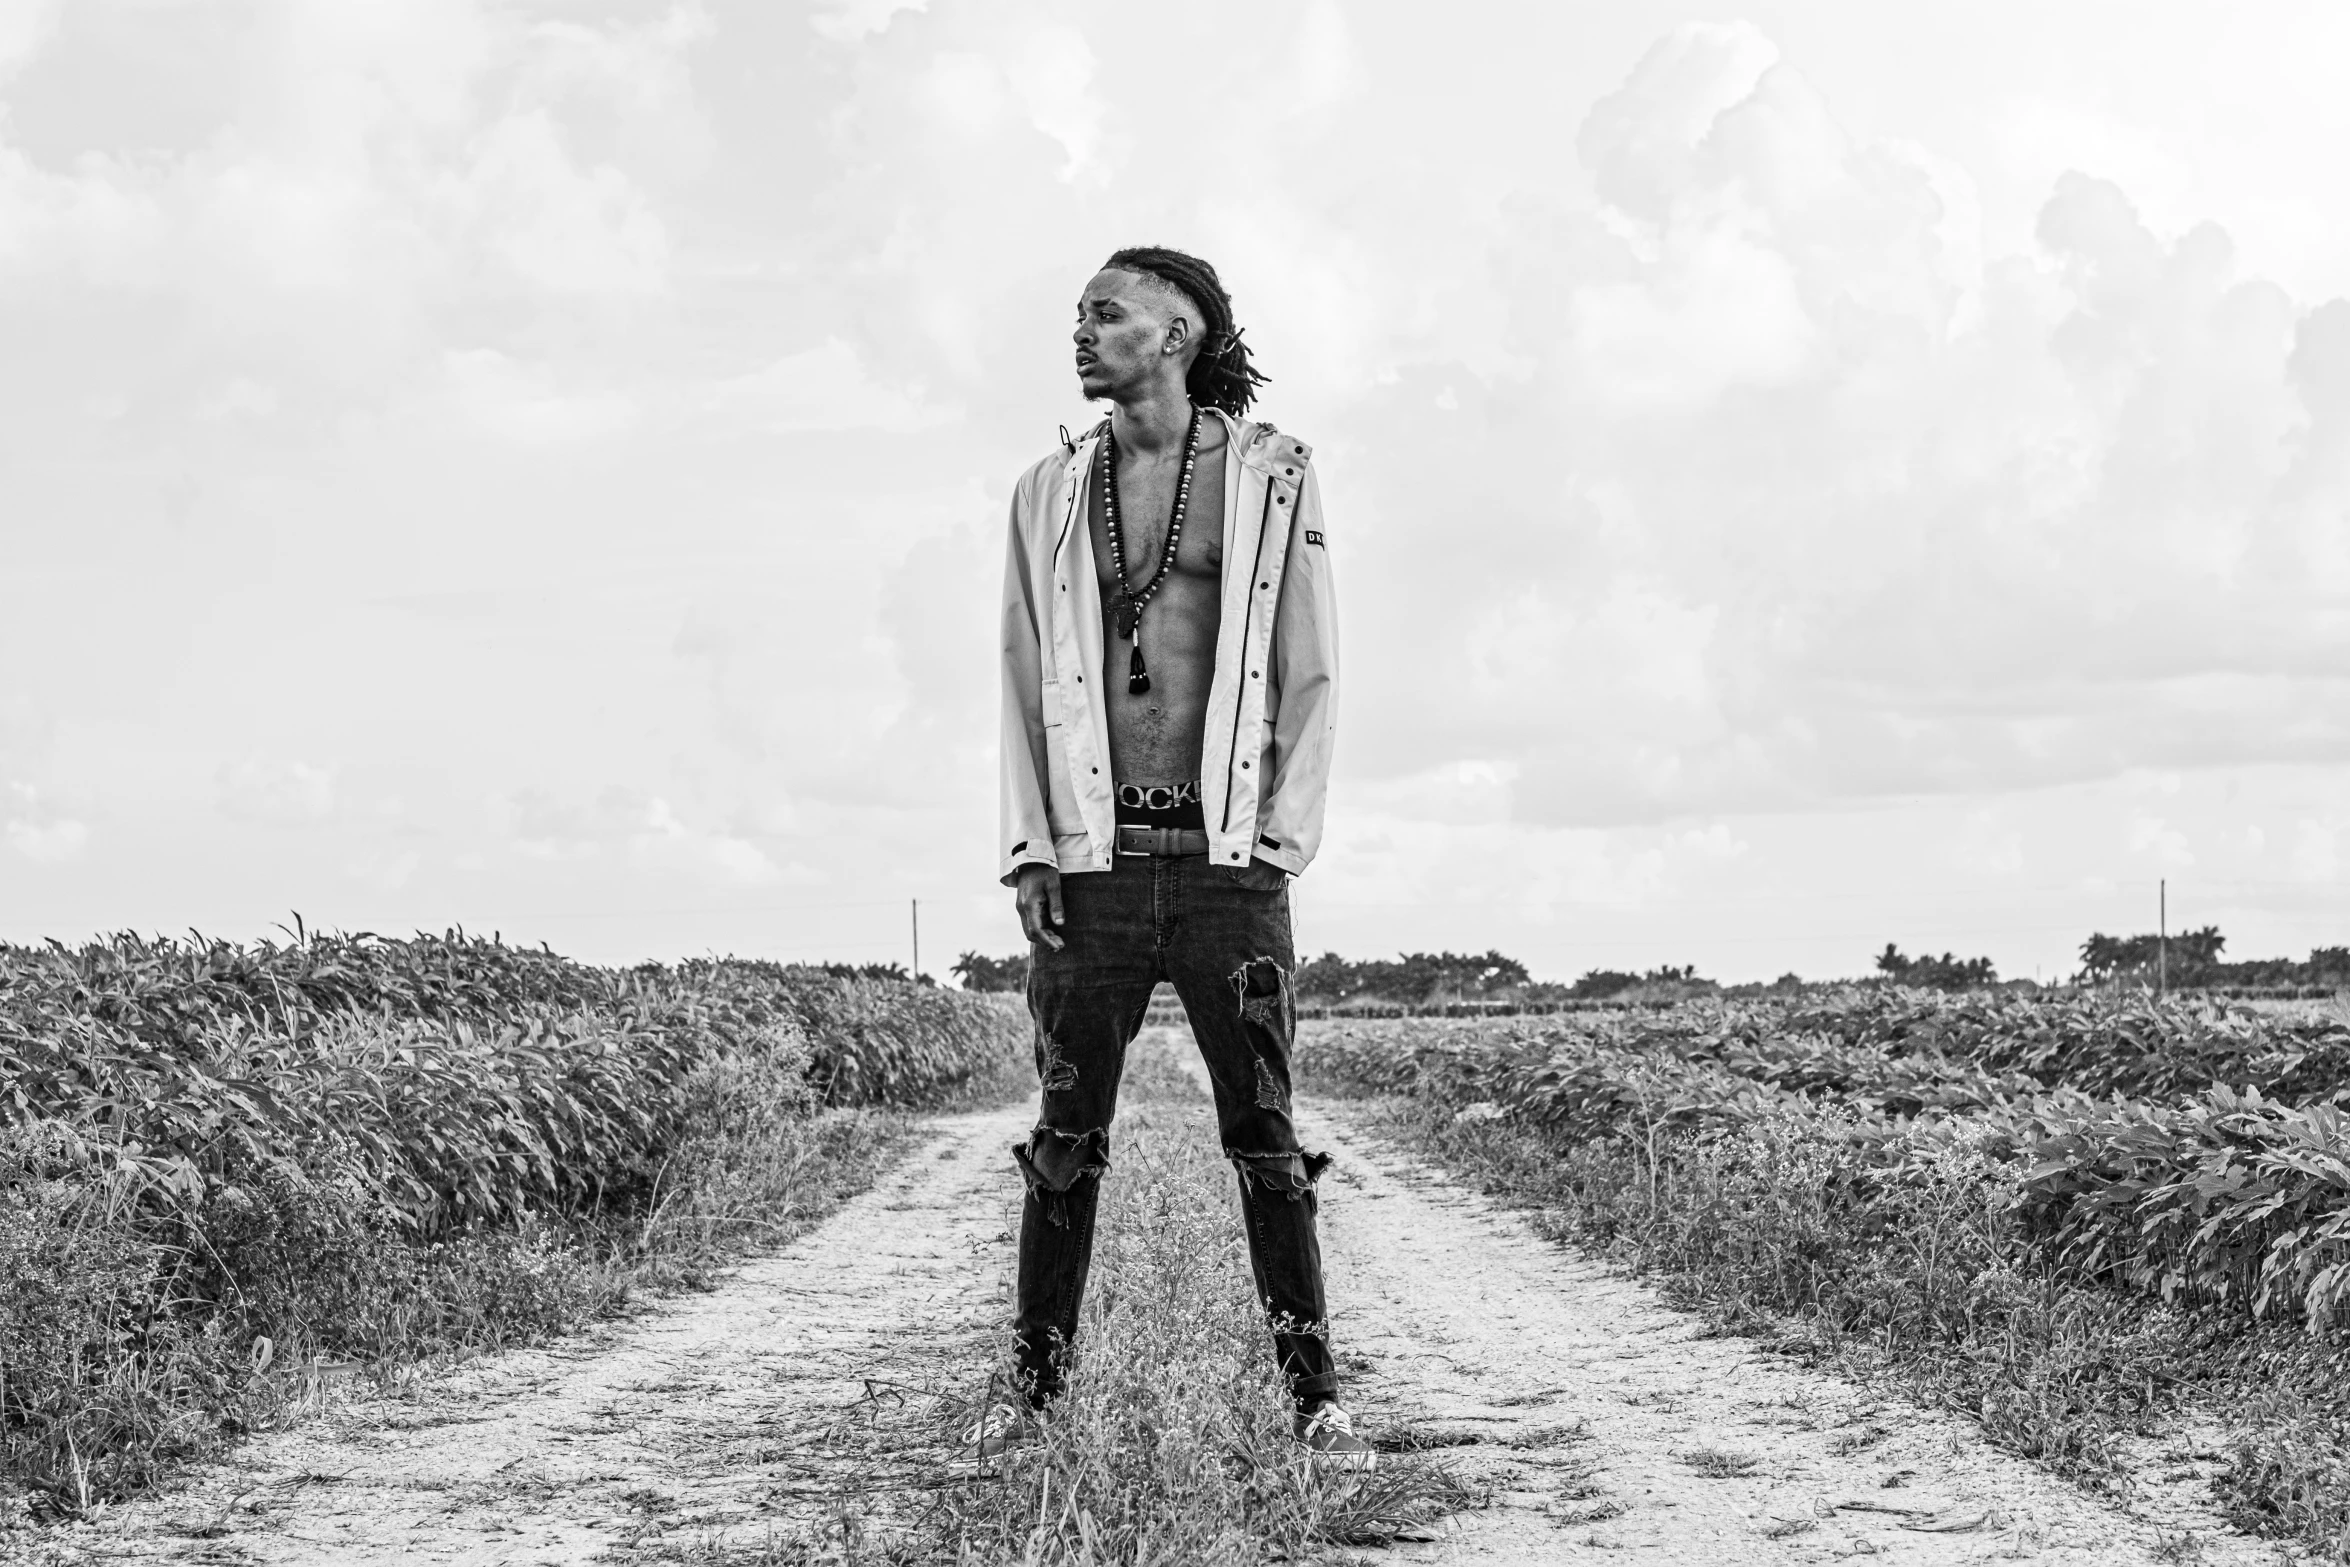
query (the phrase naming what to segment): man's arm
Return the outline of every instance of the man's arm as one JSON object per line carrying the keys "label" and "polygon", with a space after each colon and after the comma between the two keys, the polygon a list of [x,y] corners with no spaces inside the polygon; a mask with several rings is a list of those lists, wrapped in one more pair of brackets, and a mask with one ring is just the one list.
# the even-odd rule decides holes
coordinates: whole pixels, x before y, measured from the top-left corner
{"label": "man's arm", "polygon": [[1041,623],[1024,536],[1023,515],[1029,487],[1025,482],[1016,491],[1010,507],[1000,629],[1000,881],[1012,886],[1022,865],[1032,863],[1055,864],[1048,809],[1047,754],[1042,696]]}
{"label": "man's arm", "polygon": [[1023,528],[1023,513],[1029,485],[1017,487],[1010,506],[1001,624],[1000,821],[1000,881],[1017,887],[1016,902],[1026,937],[1058,948],[1063,942],[1054,929],[1063,919],[1059,880],[1049,817],[1045,717],[1042,711],[1041,629]]}
{"label": "man's arm", "polygon": [[1339,652],[1333,581],[1316,470],[1308,464],[1293,513],[1271,654],[1273,688],[1280,704],[1272,726],[1267,793],[1261,808],[1255,856],[1298,875],[1318,852],[1323,826],[1328,775],[1334,746]]}

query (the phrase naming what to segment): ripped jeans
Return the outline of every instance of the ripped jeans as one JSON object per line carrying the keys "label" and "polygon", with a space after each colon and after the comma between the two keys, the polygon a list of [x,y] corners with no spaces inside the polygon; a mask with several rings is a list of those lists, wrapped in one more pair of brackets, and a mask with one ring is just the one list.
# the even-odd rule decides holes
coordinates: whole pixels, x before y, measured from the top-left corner
{"label": "ripped jeans", "polygon": [[1141,1027],[1153,988],[1166,979],[1182,1001],[1212,1081],[1222,1145],[1237,1171],[1257,1297],[1266,1309],[1278,1365],[1301,1408],[1335,1396],[1338,1380],[1329,1340],[1313,1186],[1330,1159],[1302,1151],[1290,1116],[1293,955],[1287,890],[1253,891],[1205,857],[1118,857],[1109,871],[1063,877],[1065,950],[1033,946],[1027,996],[1035,1022],[1043,1107],[1037,1130],[1013,1152],[1027,1182],[1018,1259],[1016,1324],[1021,1369],[1038,1404],[1058,1395],[1089,1268],[1100,1177],[1109,1165],[1109,1134],[1127,1048]]}

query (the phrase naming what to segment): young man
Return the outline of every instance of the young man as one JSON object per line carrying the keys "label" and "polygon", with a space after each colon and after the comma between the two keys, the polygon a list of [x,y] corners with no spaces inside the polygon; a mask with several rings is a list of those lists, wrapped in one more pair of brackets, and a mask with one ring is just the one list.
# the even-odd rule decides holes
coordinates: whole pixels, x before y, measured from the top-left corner
{"label": "young man", "polygon": [[[1337,644],[1325,532],[1307,444],[1243,417],[1260,382],[1213,267],[1176,250],[1121,249],[1084,288],[1073,338],[1082,393],[1112,403],[1110,419],[1028,470],[1012,498],[1003,621],[1002,868],[1032,947],[1029,992],[1043,1092],[1040,1125],[1013,1153],[1027,1182],[1017,1275],[1019,1356],[1034,1410],[1058,1396],[1089,1265],[1098,1190],[1124,1057],[1158,981],[1170,981],[1184,1005],[1213,1083],[1222,1143],[1238,1172],[1253,1269],[1303,1440],[1318,1453],[1365,1465],[1372,1455],[1338,1404],[1315,1222],[1315,1183],[1329,1158],[1302,1150],[1290,1116],[1293,956],[1286,884],[1317,852],[1334,730]],[[1035,1434],[1030,1410],[1006,1410],[980,1438],[990,1448]]]}

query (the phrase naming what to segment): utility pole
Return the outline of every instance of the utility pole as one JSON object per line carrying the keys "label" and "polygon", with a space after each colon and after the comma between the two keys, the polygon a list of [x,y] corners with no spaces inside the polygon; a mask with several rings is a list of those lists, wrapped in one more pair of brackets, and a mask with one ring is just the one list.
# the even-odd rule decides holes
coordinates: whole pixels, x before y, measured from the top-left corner
{"label": "utility pole", "polygon": [[921,972],[919,952],[919,898],[911,900],[912,958],[912,972],[914,977],[918,979]]}
{"label": "utility pole", "polygon": [[2158,994],[2167,994],[2167,878],[2158,880]]}

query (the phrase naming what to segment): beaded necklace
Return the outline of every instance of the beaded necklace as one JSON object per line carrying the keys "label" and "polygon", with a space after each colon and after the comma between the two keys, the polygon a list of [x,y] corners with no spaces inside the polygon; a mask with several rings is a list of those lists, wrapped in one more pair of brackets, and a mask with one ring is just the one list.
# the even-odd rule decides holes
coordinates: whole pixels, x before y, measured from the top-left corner
{"label": "beaded necklace", "polygon": [[1130,585],[1126,568],[1114,431],[1106,420],[1100,445],[1104,480],[1105,526],[1118,588],[1113,614],[1119,639],[1132,639],[1128,687],[1130,694],[1146,694],[1152,686],[1141,648],[1139,629],[1141,614],[1174,563],[1185,517],[1200,439],[1201,415],[1194,404],[1186,436],[1184,455],[1165,543],[1155,571],[1138,590]]}

